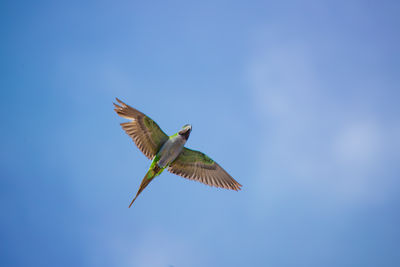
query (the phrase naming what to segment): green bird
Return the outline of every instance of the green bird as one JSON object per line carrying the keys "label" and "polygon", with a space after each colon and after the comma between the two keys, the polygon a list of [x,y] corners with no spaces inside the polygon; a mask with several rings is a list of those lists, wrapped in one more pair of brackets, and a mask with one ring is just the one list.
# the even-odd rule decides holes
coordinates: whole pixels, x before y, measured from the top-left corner
{"label": "green bird", "polygon": [[116,113],[123,118],[130,120],[129,122],[121,123],[123,130],[129,135],[140,150],[152,161],[149,169],[142,181],[136,195],[128,207],[130,207],[139,195],[153,179],[159,175],[167,168],[169,172],[183,177],[189,179],[198,181],[207,185],[239,191],[242,185],[232,178],[224,169],[208,156],[201,152],[189,149],[184,147],[192,130],[192,126],[188,124],[184,125],[177,133],[171,136],[167,136],[155,122],[151,118],[116,98],[118,104],[114,103]]}

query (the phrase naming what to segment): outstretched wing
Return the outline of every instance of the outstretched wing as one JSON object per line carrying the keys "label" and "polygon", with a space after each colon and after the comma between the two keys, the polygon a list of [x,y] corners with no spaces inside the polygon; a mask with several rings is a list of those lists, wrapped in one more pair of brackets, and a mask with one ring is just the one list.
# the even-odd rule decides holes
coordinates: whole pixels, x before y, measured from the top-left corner
{"label": "outstretched wing", "polygon": [[124,118],[131,120],[130,122],[122,123],[120,124],[125,131],[133,140],[139,149],[144,153],[147,158],[152,159],[157,153],[161,147],[169,138],[153,120],[144,114],[128,105],[116,98],[119,104],[114,103],[115,109],[118,115]]}
{"label": "outstretched wing", "polygon": [[192,180],[195,180],[203,183],[207,185],[228,189],[236,190],[241,190],[241,185],[235,180],[220,166],[214,161],[206,155],[204,153],[186,148],[183,148],[181,154],[172,162],[168,168],[170,172]]}

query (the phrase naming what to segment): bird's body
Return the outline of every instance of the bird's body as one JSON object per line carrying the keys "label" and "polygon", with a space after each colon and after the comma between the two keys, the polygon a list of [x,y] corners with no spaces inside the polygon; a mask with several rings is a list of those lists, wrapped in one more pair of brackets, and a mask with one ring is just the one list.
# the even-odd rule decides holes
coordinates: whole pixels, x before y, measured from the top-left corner
{"label": "bird's body", "polygon": [[119,104],[115,104],[115,110],[119,116],[132,120],[131,121],[120,125],[132,139],[138,147],[152,162],[150,167],[143,180],[135,197],[129,206],[130,207],[139,195],[150,182],[167,168],[170,172],[186,178],[199,181],[208,185],[235,190],[240,190],[241,185],[237,182],[223,169],[214,161],[206,155],[198,151],[195,151],[184,147],[192,129],[191,125],[184,125],[178,133],[168,137],[153,120],[137,110],[129,106],[118,99]]}
{"label": "bird's body", "polygon": [[181,152],[187,140],[180,135],[179,134],[175,134],[175,135],[169,137],[169,138],[162,146],[160,150],[157,154],[155,160],[158,156],[159,157],[158,164],[162,168],[167,166],[175,160]]}

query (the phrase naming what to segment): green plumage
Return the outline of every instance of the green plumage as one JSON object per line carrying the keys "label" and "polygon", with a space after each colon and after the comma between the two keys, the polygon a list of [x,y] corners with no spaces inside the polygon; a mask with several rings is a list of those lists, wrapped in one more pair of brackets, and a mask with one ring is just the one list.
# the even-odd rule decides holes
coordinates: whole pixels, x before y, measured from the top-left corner
{"label": "green plumage", "polygon": [[118,105],[114,103],[116,113],[124,118],[131,120],[125,123],[121,123],[122,127],[138,147],[148,158],[152,160],[151,166],[143,179],[136,195],[129,206],[130,207],[139,195],[152,180],[163,172],[166,167],[170,172],[192,180],[198,181],[208,185],[218,187],[235,190],[241,190],[241,185],[235,180],[218,164],[204,153],[186,148],[184,146],[189,136],[192,129],[191,125],[185,124],[179,132],[171,136],[167,136],[153,120],[144,114],[124,103],[117,98]]}

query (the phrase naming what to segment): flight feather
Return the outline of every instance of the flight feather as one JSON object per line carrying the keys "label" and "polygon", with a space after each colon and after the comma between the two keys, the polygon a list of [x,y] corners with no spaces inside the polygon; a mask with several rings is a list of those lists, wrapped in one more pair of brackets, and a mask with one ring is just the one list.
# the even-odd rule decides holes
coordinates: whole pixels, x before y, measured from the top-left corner
{"label": "flight feather", "polygon": [[168,168],[168,171],[175,174],[183,177],[189,179],[198,181],[210,186],[213,186],[227,189],[236,190],[241,190],[241,185],[235,180],[218,164],[204,153],[186,148],[183,148],[181,154],[172,162]]}
{"label": "flight feather", "polygon": [[121,125],[125,132],[129,135],[140,150],[144,153],[147,158],[152,159],[157,153],[161,147],[169,138],[161,129],[152,119],[141,112],[126,104],[117,98],[118,105],[114,103],[116,113],[120,116],[129,120],[131,122],[121,123]]}

